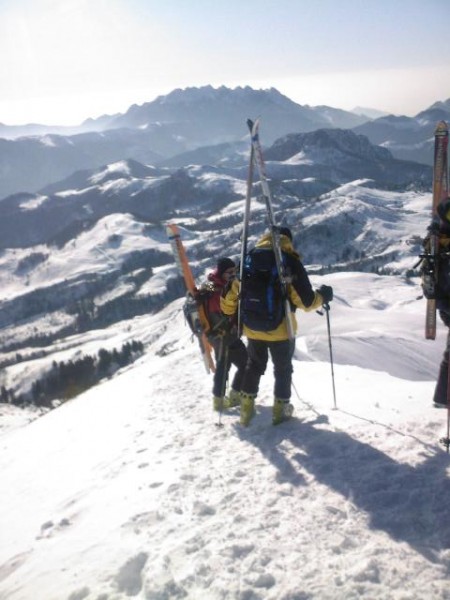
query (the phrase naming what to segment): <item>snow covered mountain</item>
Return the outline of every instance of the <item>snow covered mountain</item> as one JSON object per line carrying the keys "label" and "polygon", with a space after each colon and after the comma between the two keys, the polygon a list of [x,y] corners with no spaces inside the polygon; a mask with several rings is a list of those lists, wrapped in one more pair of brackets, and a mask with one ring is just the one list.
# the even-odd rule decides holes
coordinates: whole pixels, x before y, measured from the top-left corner
{"label": "snow covered mountain", "polygon": [[199,136],[204,135],[195,145],[204,145],[213,141],[219,142],[234,141],[243,137],[242,124],[250,115],[263,115],[266,129],[266,139],[270,142],[280,135],[294,131],[310,131],[324,126],[353,127],[367,120],[350,112],[324,106],[312,107],[299,105],[273,88],[265,90],[255,90],[249,87],[238,87],[233,90],[224,86],[217,89],[209,86],[198,88],[177,89],[165,96],[161,96],[152,102],[146,103],[140,106],[134,105],[123,115],[113,117],[107,127],[143,128],[154,122],[165,124],[177,123],[181,135],[199,140]]}
{"label": "snow covered mountain", "polygon": [[[94,172],[81,173],[69,183],[81,185],[78,189],[54,188],[50,195],[14,196],[0,203],[1,238],[4,245],[0,258],[0,282],[3,294],[0,303],[0,364],[6,368],[47,354],[56,340],[66,339],[140,315],[159,310],[183,293],[165,235],[164,222],[174,219],[182,227],[195,275],[200,278],[211,265],[211,257],[226,254],[239,257],[247,169],[225,172],[218,168],[193,166],[171,173],[149,168],[133,162],[120,162]],[[279,178],[285,167],[284,162],[268,161],[277,219],[293,228],[296,244],[313,272],[356,270],[411,275],[421,247],[407,244],[412,235],[424,233],[428,222],[430,193],[417,189],[388,191],[377,188],[374,181],[366,178],[341,185],[328,181]],[[251,244],[266,228],[265,209],[258,197],[259,186],[255,184],[250,233]],[[14,379],[14,394],[30,393],[29,387],[24,391]],[[22,239],[32,240],[26,245],[20,243]]]}
{"label": "snow covered mountain", "polygon": [[393,160],[392,154],[385,149],[371,144],[365,136],[357,136],[351,131],[335,129],[331,130],[321,130],[304,134],[291,134],[276,141],[266,153],[266,159],[282,162],[285,170],[285,178],[288,172],[293,173],[299,178],[302,171],[305,176],[313,176],[322,180],[328,178],[336,182],[343,183],[354,178],[373,178],[377,185],[389,187],[400,186],[405,186],[414,181],[417,184],[429,185],[429,177],[430,171],[428,167],[412,162]]}
{"label": "snow covered mountain", "polygon": [[365,116],[369,119],[376,119],[384,116],[388,116],[389,113],[374,108],[357,106],[350,111],[361,116]]}
{"label": "snow covered mountain", "polygon": [[[145,166],[133,160],[121,161],[96,169],[77,172],[68,178],[44,188],[37,194],[18,194],[5,198],[0,204],[0,247],[21,247],[64,240],[104,216],[117,212],[124,212],[155,222],[172,218],[180,212],[207,217],[222,209],[224,205],[242,197],[244,183],[247,175],[248,143],[245,151],[242,145],[232,149],[220,147],[214,156],[211,148],[208,156],[214,160],[210,166],[192,165],[177,170]],[[288,195],[300,198],[317,196],[353,179],[373,179],[375,187],[402,189],[409,185],[421,190],[431,187],[431,169],[423,165],[395,160],[387,150],[372,146],[367,139],[344,130],[320,130],[307,134],[291,135],[276,141],[267,151],[273,184],[279,196]]]}
{"label": "snow covered mountain", "polygon": [[[0,183],[0,198],[19,192],[35,192],[47,185],[69,176],[78,170],[96,168],[108,163],[130,158],[145,163],[154,163],[161,159],[160,154],[152,149],[151,139],[159,139],[155,146],[163,147],[165,143],[159,133],[159,129],[145,131],[115,130],[100,133],[92,132],[70,136],[52,135],[25,137],[14,140],[0,139],[0,161],[2,172]],[[181,145],[177,146],[172,140],[167,142],[172,147],[178,147],[180,152],[185,147]]]}
{"label": "snow covered mountain", "polygon": [[450,99],[443,102],[437,102],[427,109],[419,113],[414,117],[388,115],[355,127],[354,131],[368,137],[371,142],[389,149],[396,158],[418,162],[431,165],[433,160],[434,128],[440,120],[450,121]]}
{"label": "snow covered mountain", "polygon": [[[367,124],[368,118],[327,106],[312,107],[299,105],[272,88],[268,90],[255,90],[249,87],[232,89],[224,87],[217,89],[207,86],[174,91],[141,106],[133,105],[126,113],[87,120],[76,133],[56,135],[54,128],[44,135],[36,135],[36,129],[31,130],[35,135],[16,139],[0,139],[0,163],[2,167],[0,182],[0,198],[19,192],[35,192],[70,175],[79,169],[94,169],[109,163],[130,159],[147,164],[184,166],[190,162],[204,164],[202,158],[219,148],[232,162],[248,132],[245,122],[248,117],[261,115],[264,125],[264,137],[266,146],[284,135],[309,132],[325,128],[352,129],[368,136],[372,143],[384,145],[398,158],[430,164],[430,142],[436,120],[448,116],[448,103],[438,103],[413,119],[389,116]],[[8,132],[0,127],[0,135],[8,136]],[[409,132],[405,139],[404,131]]]}

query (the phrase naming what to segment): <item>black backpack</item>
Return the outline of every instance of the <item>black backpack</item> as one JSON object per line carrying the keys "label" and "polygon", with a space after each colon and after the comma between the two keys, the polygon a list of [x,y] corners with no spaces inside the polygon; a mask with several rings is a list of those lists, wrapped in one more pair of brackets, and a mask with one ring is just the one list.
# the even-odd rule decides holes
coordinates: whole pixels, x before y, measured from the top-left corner
{"label": "black backpack", "polygon": [[[241,311],[243,323],[251,329],[258,331],[270,331],[277,328],[281,323],[284,317],[284,310],[280,279],[278,275],[274,253],[272,249],[254,248],[245,257],[243,269],[243,277],[241,285],[242,292],[241,297]],[[286,257],[283,253],[283,265]]]}
{"label": "black backpack", "polygon": [[[427,238],[425,242],[425,252],[421,257],[421,269],[422,287],[425,297],[429,299],[437,299],[437,308],[448,311],[450,307],[450,245],[447,236],[440,239],[439,251],[436,257],[429,255],[429,239]],[[435,265],[437,265],[437,281],[435,281]]]}

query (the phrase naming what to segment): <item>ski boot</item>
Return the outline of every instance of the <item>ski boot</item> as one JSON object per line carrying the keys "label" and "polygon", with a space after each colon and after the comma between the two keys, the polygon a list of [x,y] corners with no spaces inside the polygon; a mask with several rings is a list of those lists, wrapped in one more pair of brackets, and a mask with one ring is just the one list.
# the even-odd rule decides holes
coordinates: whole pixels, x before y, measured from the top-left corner
{"label": "ski boot", "polygon": [[273,425],[277,425],[281,423],[290,419],[293,415],[294,409],[293,405],[289,401],[289,399],[274,398],[272,421]]}
{"label": "ski boot", "polygon": [[223,410],[224,406],[224,399],[223,397],[213,396],[213,410],[219,412]]}
{"label": "ski boot", "polygon": [[226,409],[235,407],[240,406],[241,400],[241,393],[233,389],[231,389],[229,393],[228,397],[225,397],[223,403],[223,407]]}
{"label": "ski boot", "polygon": [[248,426],[251,420],[255,413],[255,402],[256,394],[250,394],[241,392],[240,396],[241,398],[240,407],[240,424],[244,426]]}
{"label": "ski boot", "polygon": [[448,408],[448,404],[443,402],[434,401],[433,404],[434,407],[437,408],[441,408],[445,409]]}

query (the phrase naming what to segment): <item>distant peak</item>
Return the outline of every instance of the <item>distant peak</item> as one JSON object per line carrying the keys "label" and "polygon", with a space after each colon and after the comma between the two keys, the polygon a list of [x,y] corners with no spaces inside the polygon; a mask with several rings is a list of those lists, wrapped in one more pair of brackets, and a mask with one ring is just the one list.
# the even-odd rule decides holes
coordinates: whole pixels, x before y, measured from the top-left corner
{"label": "distant peak", "polygon": [[276,88],[272,87],[267,89],[255,89],[249,86],[238,86],[231,88],[224,85],[214,88],[211,84],[206,86],[194,87],[178,88],[165,95],[161,95],[156,98],[155,102],[163,103],[182,102],[196,102],[203,99],[209,99],[213,100],[217,98],[232,97],[241,97],[259,95],[272,96],[278,98],[288,98],[279,92]]}

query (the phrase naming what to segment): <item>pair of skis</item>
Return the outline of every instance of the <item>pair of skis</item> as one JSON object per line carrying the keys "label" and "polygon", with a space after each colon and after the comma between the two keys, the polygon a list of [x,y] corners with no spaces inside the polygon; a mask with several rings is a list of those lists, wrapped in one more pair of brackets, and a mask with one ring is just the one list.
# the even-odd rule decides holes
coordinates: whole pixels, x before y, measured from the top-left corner
{"label": "pair of skis", "polygon": [[[240,294],[240,298],[242,297],[244,281],[243,274],[244,264],[247,253],[247,246],[253,178],[254,165],[256,165],[258,172],[264,200],[266,205],[268,222],[272,241],[272,246],[275,258],[276,266],[281,286],[288,337],[291,341],[295,336],[292,319],[292,315],[288,295],[288,281],[284,271],[280,241],[279,227],[275,223],[271,194],[265,167],[259,136],[259,118],[255,121],[248,119],[247,122],[251,137],[251,145],[249,171],[247,182],[246,200],[244,212],[243,231],[240,266],[240,281],[241,285]],[[239,299],[238,312],[238,329],[240,333],[242,329],[242,318],[241,303]]]}

